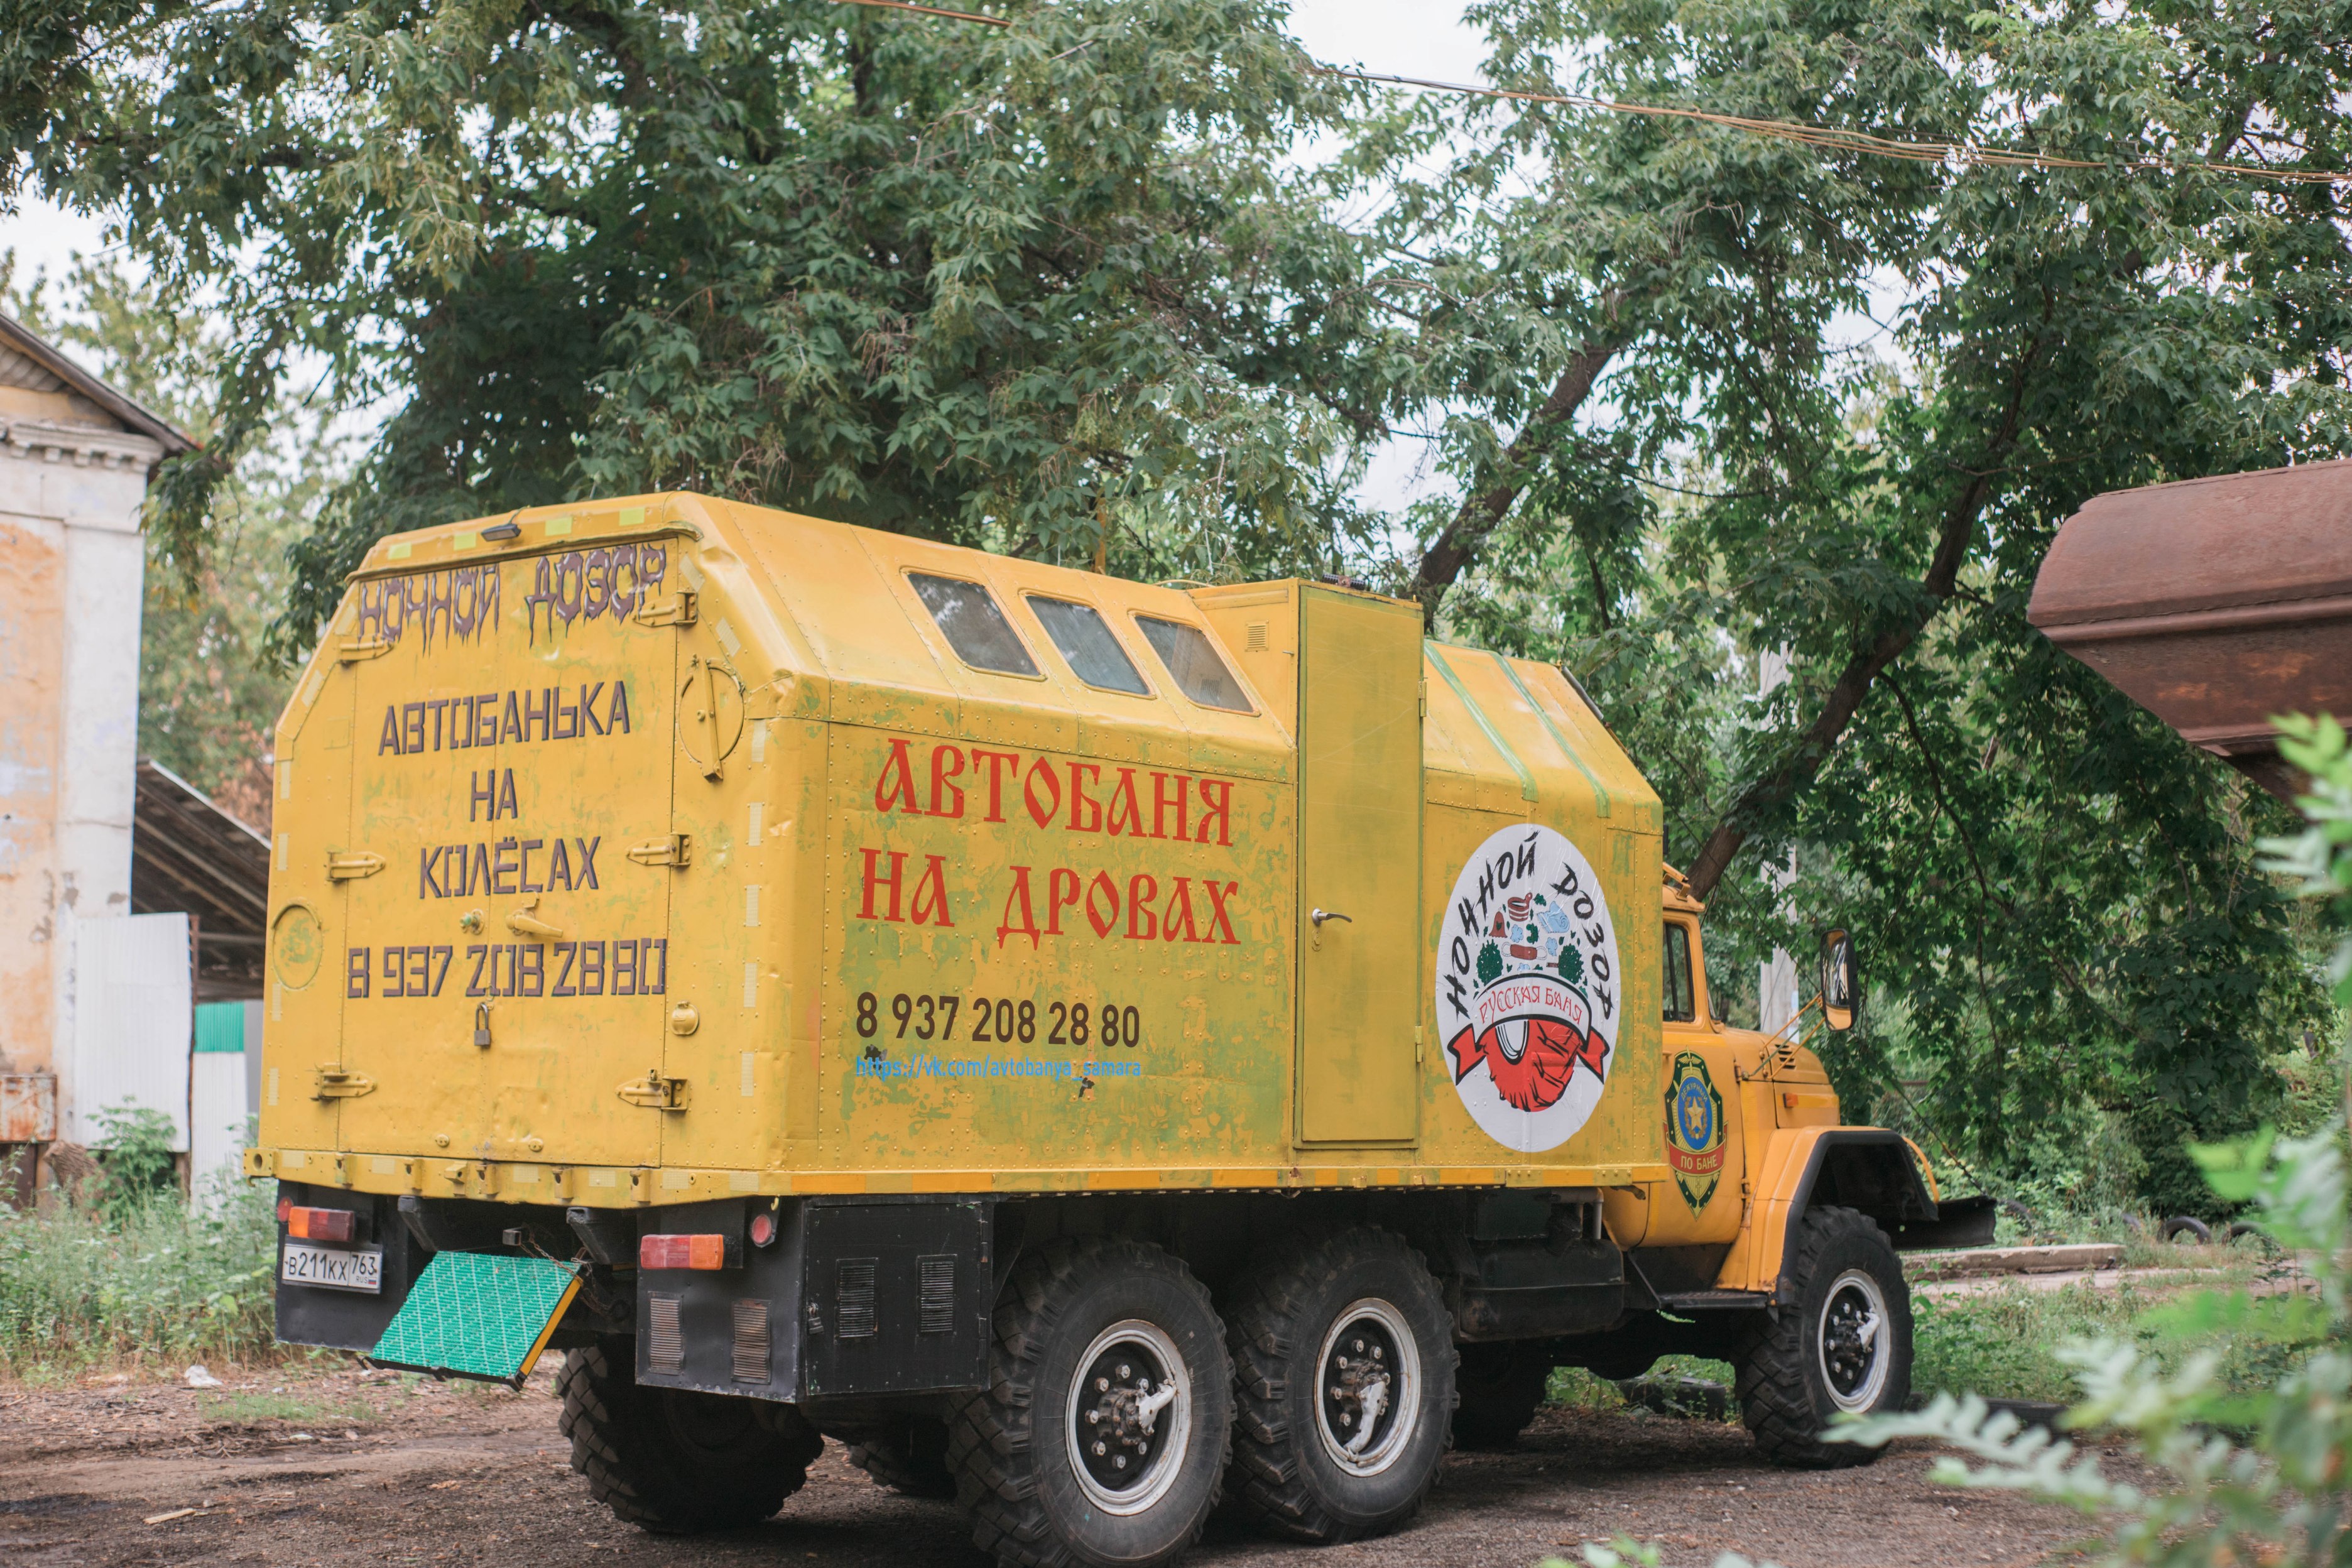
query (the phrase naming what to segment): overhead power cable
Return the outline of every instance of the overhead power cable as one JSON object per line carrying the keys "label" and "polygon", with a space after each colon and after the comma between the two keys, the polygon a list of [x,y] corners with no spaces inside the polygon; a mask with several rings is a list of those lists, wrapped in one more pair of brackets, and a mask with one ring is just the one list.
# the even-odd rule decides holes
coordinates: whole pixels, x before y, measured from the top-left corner
{"label": "overhead power cable", "polygon": [[1464,94],[1600,110],[1624,115],[1695,121],[1826,150],[1925,163],[1955,162],[1989,166],[2058,170],[2128,170],[2151,173],[2207,173],[2302,184],[2352,184],[2352,173],[2271,168],[2257,164],[2147,158],[2088,159],[1984,147],[1973,143],[1884,138],[1860,132],[1726,114],[1683,107],[1641,104],[1580,94],[1543,93],[1317,67],[1318,75]]}
{"label": "overhead power cable", "polygon": [[[1927,163],[1957,163],[1981,166],[2048,170],[2126,170],[2142,173],[2200,173],[2307,184],[2352,184],[2352,173],[2277,168],[2236,163],[2148,158],[2093,159],[1984,147],[1976,143],[1886,138],[1853,131],[1720,113],[1685,107],[1643,104],[1587,95],[1538,92],[1350,70],[1318,65],[1316,74],[1370,83],[1595,110],[1633,116],[1687,120],[1833,152]],[[1010,19],[916,4],[911,0],[833,0],[839,3],[915,13],[999,27],[1013,26]]]}

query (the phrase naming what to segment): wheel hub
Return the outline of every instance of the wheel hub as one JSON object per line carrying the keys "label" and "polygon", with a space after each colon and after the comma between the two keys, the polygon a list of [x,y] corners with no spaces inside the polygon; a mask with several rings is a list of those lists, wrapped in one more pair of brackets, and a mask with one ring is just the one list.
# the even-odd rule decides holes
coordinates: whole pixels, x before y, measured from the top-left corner
{"label": "wheel hub", "polygon": [[1149,1324],[1118,1325],[1097,1338],[1084,1361],[1069,1401],[1068,1445],[1082,1484],[1097,1503],[1115,1512],[1137,1511],[1156,1499],[1173,1477],[1189,1425],[1189,1407],[1183,1398],[1183,1367],[1165,1335]]}
{"label": "wheel hub", "polygon": [[1341,1312],[1324,1342],[1317,1387],[1318,1424],[1326,1452],[1344,1468],[1361,1475],[1384,1469],[1400,1453],[1417,1418],[1419,1394],[1418,1355],[1410,1333],[1394,1307],[1386,1301],[1367,1299]]}
{"label": "wheel hub", "polygon": [[1834,1281],[1823,1309],[1820,1338],[1820,1363],[1832,1400],[1843,1410],[1864,1410],[1872,1406],[1885,1383],[1887,1327],[1885,1306],[1877,1283],[1861,1271],[1850,1271]]}

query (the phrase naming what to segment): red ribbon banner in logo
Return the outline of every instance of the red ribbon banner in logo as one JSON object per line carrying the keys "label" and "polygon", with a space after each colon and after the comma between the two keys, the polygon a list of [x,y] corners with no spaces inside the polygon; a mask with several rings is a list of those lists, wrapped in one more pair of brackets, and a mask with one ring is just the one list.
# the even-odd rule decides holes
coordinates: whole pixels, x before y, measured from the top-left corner
{"label": "red ribbon banner in logo", "polygon": [[[1579,1063],[1605,1079],[1608,1046],[1598,1037],[1561,1019],[1537,1016],[1501,1020],[1476,1035],[1466,1026],[1446,1046],[1454,1059],[1457,1084],[1482,1061],[1487,1065],[1494,1087],[1506,1103],[1521,1111],[1539,1111],[1559,1101]],[[1502,1036],[1505,1029],[1524,1029],[1524,1044],[1515,1059],[1505,1050]]]}

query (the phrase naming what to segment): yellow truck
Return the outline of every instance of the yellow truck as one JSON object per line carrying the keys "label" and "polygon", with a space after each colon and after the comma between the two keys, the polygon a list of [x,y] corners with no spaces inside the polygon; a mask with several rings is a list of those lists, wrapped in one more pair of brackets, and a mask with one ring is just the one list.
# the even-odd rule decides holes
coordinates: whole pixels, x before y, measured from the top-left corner
{"label": "yellow truck", "polygon": [[[1508,1442],[1562,1363],[1623,1377],[1683,1351],[1731,1359],[1758,1441],[1787,1464],[1857,1464],[1873,1451],[1823,1441],[1830,1421],[1906,1397],[1910,1310],[1896,1247],[1950,1243],[1990,1226],[1984,1205],[1942,1203],[1924,1160],[1893,1131],[1845,1126],[1823,1071],[1799,1042],[1725,1028],[1709,1005],[1696,905],[1662,866],[1661,805],[1572,679],[1546,665],[1424,641],[1417,607],[1336,582],[1150,585],[681,493],[520,511],[381,541],[356,573],[278,727],[262,1118],[246,1173],[279,1184],[279,1337],[445,1374],[519,1379],[554,1347],[574,1466],[619,1515],[661,1531],[732,1525],[772,1514],[830,1435],[887,1485],[956,1498],[1005,1564],[1158,1564],[1182,1552],[1225,1490],[1276,1532],[1323,1542],[1390,1531],[1416,1510],[1449,1442]],[[1842,1027],[1860,1004],[1851,940],[1835,933],[1816,1011]]]}

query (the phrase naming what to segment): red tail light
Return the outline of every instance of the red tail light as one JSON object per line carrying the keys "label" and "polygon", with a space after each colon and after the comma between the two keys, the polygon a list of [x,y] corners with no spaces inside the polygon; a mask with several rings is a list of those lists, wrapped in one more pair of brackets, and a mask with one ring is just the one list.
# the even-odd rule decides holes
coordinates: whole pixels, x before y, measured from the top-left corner
{"label": "red tail light", "polygon": [[302,1239],[349,1243],[354,1238],[356,1215],[354,1211],[301,1206],[281,1203],[280,1209],[290,1237]]}
{"label": "red tail light", "polygon": [[750,1239],[753,1245],[763,1248],[772,1244],[778,1237],[778,1217],[773,1212],[762,1211],[753,1215],[750,1223]]}
{"label": "red tail light", "polygon": [[276,1216],[279,1224],[287,1224],[292,1206],[289,1197],[282,1195],[278,1200],[276,1210]]}
{"label": "red tail light", "polygon": [[647,1235],[640,1239],[639,1267],[647,1269],[680,1269],[716,1270],[730,1267],[728,1237],[716,1234]]}

